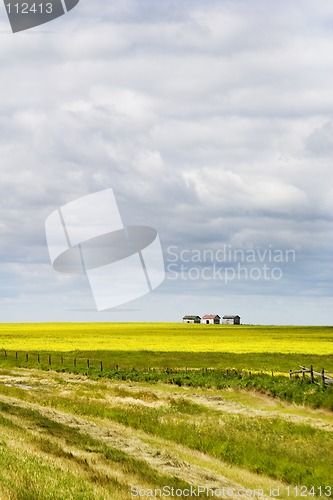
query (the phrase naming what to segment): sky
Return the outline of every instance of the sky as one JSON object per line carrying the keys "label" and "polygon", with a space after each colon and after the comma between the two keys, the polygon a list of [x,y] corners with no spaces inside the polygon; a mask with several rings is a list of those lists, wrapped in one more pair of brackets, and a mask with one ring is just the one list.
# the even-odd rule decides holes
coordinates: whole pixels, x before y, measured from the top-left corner
{"label": "sky", "polygon": [[[59,321],[181,321],[184,315],[224,314],[239,315],[243,324],[272,324],[331,325],[333,317],[332,298],[333,63],[332,54],[333,4],[330,0],[300,0],[296,2],[264,0],[120,0],[116,2],[81,0],[73,10],[48,24],[13,34],[3,4],[0,10],[0,322]],[[59,207],[84,196],[112,187],[124,225],[152,226],[158,233],[163,251],[166,276],[162,284],[152,292],[109,310],[97,312],[87,277],[56,272],[51,265],[45,233],[45,219]]]}

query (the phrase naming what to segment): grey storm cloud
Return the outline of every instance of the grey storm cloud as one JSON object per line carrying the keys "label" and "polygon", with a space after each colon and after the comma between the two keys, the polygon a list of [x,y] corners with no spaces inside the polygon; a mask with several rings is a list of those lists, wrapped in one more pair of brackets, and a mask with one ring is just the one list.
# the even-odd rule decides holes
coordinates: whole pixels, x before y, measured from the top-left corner
{"label": "grey storm cloud", "polygon": [[318,321],[318,307],[328,323],[327,302],[330,298],[329,272],[331,267],[329,256],[332,239],[332,201],[331,174],[333,96],[331,90],[333,64],[331,55],[333,6],[330,1],[290,3],[266,1],[186,1],[122,0],[118,2],[80,2],[71,13],[41,27],[14,35],[9,33],[6,11],[0,11],[0,56],[2,72],[0,83],[0,292],[10,319],[30,317],[26,310],[44,303],[45,317],[71,319],[80,317],[77,309],[89,310],[91,305],[85,294],[87,287],[81,278],[58,276],[49,263],[44,232],[44,220],[55,208],[82,196],[109,187],[113,188],[125,223],[153,226],[158,232],[167,258],[170,244],[180,249],[218,249],[227,244],[239,249],[264,248],[294,249],[297,261],[283,264],[283,279],[278,282],[238,281],[225,286],[217,280],[205,281],[166,280],[157,291],[133,305],[133,319],[146,319],[149,310],[155,309],[154,319],[179,319],[191,304],[221,309],[221,303],[244,310],[250,323],[257,320],[255,309],[266,310],[266,321],[278,321],[280,316],[274,305],[277,296],[293,322],[292,308],[305,312],[303,322]]}

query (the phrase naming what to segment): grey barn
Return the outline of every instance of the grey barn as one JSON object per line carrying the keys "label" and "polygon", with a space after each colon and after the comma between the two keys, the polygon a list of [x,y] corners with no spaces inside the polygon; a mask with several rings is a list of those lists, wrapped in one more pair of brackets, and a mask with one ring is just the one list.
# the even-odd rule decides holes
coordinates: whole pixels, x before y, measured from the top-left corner
{"label": "grey barn", "polygon": [[231,324],[240,325],[240,316],[236,315],[224,315],[222,320],[223,324]]}
{"label": "grey barn", "polygon": [[201,317],[199,316],[195,316],[187,315],[183,317],[183,323],[201,323]]}

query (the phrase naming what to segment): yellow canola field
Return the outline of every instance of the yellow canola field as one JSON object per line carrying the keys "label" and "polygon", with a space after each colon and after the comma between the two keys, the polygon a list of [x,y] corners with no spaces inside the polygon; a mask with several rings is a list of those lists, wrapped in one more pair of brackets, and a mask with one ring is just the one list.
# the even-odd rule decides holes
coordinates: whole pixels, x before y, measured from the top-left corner
{"label": "yellow canola field", "polygon": [[33,324],[0,324],[0,348],[9,350],[42,351],[136,351],[143,350],[147,351],[180,352],[229,352],[240,353],[263,352],[296,353],[326,355],[333,354],[333,327],[314,326],[316,327],[297,326],[199,325],[168,323],[37,323]]}

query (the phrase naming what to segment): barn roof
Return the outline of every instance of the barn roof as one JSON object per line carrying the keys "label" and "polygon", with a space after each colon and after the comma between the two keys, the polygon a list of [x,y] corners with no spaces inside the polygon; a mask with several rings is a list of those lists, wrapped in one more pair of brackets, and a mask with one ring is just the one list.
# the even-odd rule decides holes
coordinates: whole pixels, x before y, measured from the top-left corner
{"label": "barn roof", "polygon": [[204,319],[211,319],[220,318],[220,316],[219,315],[209,314],[207,315],[205,315],[201,318]]}
{"label": "barn roof", "polygon": [[182,318],[185,319],[197,319],[197,318],[201,319],[200,316],[194,315],[186,315]]}
{"label": "barn roof", "polygon": [[225,315],[224,314],[223,319],[231,319],[240,318],[240,316],[236,315]]}

